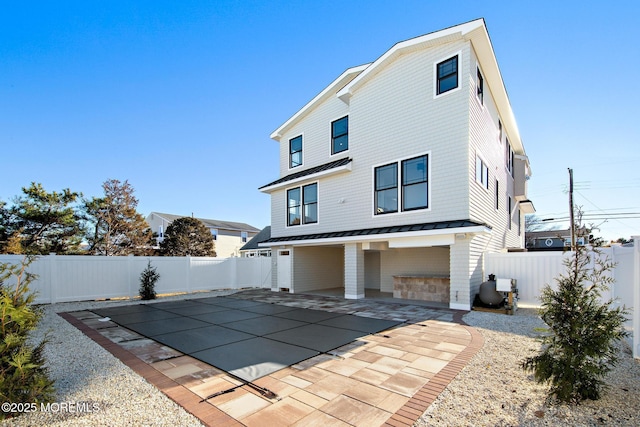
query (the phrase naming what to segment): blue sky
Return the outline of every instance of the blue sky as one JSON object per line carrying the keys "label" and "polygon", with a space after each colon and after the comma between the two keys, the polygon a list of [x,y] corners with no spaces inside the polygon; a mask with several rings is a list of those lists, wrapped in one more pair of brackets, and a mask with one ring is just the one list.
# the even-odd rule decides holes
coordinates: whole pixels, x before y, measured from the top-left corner
{"label": "blue sky", "polygon": [[347,68],[375,60],[397,42],[481,17],[485,20],[533,171],[528,193],[542,219],[568,217],[568,167],[574,170],[576,204],[582,206],[588,216],[608,218],[597,233],[607,239],[640,235],[640,141],[638,128],[640,89],[640,50],[636,35],[640,7],[638,1],[582,2],[574,1],[457,1],[454,8],[435,1],[186,1],[155,1],[4,2],[0,14],[0,144],[3,162],[0,168],[0,199],[7,201],[33,181],[42,183],[48,191],[70,188],[89,197],[101,195],[101,184],[108,179],[128,180],[136,190],[142,215],[155,211],[245,222],[260,228],[270,223],[270,200],[256,188],[278,178],[278,146],[268,135]]}

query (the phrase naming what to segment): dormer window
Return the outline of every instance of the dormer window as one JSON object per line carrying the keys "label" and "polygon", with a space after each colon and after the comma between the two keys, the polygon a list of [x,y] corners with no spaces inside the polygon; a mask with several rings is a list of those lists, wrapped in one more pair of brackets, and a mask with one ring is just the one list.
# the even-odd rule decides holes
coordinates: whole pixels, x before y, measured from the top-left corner
{"label": "dormer window", "polygon": [[348,142],[348,116],[346,116],[333,122],[332,123],[332,154],[336,154],[340,152],[346,151],[349,147]]}

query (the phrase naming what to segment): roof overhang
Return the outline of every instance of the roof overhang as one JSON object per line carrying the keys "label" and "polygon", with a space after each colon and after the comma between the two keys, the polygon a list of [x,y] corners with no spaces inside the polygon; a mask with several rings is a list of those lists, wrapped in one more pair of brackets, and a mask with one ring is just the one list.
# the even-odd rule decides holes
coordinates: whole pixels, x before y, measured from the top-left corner
{"label": "roof overhang", "polygon": [[447,246],[453,244],[456,238],[465,238],[469,235],[482,234],[490,234],[492,231],[490,227],[486,225],[480,224],[479,225],[427,230],[395,232],[362,235],[364,234],[323,237],[316,237],[321,235],[310,235],[309,238],[301,238],[292,235],[289,241],[284,237],[265,242],[259,244],[259,247],[290,246],[309,246],[332,245],[350,243],[364,243],[387,242],[390,248],[422,247],[439,246]]}
{"label": "roof overhang", "polygon": [[296,123],[304,117],[319,104],[330,97],[335,95],[336,91],[341,88],[369,66],[371,64],[366,64],[350,68],[345,71],[328,86],[290,118],[273,132],[269,137],[277,141]]}
{"label": "roof overhang", "polygon": [[524,200],[519,202],[518,201],[519,205],[520,211],[524,213],[525,214],[532,214],[536,212],[535,208],[531,200]]}

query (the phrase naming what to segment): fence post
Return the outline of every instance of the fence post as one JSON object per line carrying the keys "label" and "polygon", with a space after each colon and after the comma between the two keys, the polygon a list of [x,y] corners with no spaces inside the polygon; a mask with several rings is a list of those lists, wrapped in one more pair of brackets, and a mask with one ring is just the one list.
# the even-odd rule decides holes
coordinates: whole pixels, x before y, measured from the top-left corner
{"label": "fence post", "polygon": [[128,287],[129,299],[133,299],[134,295],[133,292],[134,270],[134,261],[134,255],[130,253],[127,257],[127,267],[128,275],[127,273],[128,279]]}
{"label": "fence post", "polygon": [[633,255],[633,277],[634,283],[633,287],[634,291],[634,299],[632,312],[633,336],[633,354],[634,358],[640,358],[640,236],[632,236],[634,254]]}
{"label": "fence post", "polygon": [[47,257],[48,268],[49,272],[49,278],[48,283],[49,287],[50,301],[51,304],[55,304],[57,301],[56,289],[57,287],[57,261],[55,257],[56,253],[50,253]]}
{"label": "fence post", "polygon": [[186,287],[187,293],[191,293],[191,273],[192,263],[191,256],[186,256]]}

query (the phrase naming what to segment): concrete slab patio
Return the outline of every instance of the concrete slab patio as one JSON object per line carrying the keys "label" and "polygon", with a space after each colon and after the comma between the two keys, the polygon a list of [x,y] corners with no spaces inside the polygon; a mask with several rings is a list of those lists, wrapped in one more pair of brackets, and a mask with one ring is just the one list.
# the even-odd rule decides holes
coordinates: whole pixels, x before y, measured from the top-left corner
{"label": "concrete slab patio", "polygon": [[[101,316],[90,311],[67,313],[61,315],[207,425],[388,425],[393,426],[412,425],[482,346],[482,337],[476,330],[462,324],[460,312],[401,303],[380,302],[373,300],[348,300],[325,296],[276,293],[266,290],[246,290],[232,295],[239,300],[276,304],[269,311],[279,311],[278,306],[303,308],[404,322],[398,326],[375,335],[365,335],[327,354],[321,354],[271,373],[248,384],[221,370],[123,327],[100,320]],[[185,305],[176,303],[175,307],[179,312]]]}

